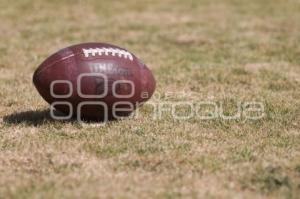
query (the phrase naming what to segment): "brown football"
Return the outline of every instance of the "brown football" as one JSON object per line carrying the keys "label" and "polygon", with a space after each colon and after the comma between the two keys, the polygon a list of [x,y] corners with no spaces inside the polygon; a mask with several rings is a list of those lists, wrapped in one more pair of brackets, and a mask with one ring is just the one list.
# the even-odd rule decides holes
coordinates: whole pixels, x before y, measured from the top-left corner
{"label": "brown football", "polygon": [[38,67],[33,76],[33,82],[39,93],[51,106],[51,110],[55,109],[65,114],[67,118],[76,117],[82,119],[111,119],[129,115],[133,111],[151,97],[155,89],[155,80],[150,70],[135,55],[124,49],[113,45],[102,43],[83,43],[65,48],[52,55],[48,58]]}

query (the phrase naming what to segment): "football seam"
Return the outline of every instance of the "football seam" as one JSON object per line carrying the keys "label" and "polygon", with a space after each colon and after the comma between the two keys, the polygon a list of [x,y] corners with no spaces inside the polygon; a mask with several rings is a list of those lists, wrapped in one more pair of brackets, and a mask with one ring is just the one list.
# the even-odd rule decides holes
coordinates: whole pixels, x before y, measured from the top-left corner
{"label": "football seam", "polygon": [[81,52],[71,54],[58,60],[53,62],[46,66],[35,74],[37,75],[46,69],[52,66],[53,65],[70,58],[82,54],[80,55],[84,55],[87,59],[91,53],[91,56],[95,56],[98,54],[99,56],[103,56],[103,52],[107,57],[109,55],[114,56],[118,55],[119,58],[123,58],[128,59],[132,61],[134,60],[134,56],[129,51],[121,49],[115,48],[91,48],[87,49],[83,48]]}
{"label": "football seam", "polygon": [[72,57],[74,57],[82,53],[77,53],[75,54],[71,54],[65,57],[62,57],[62,58],[55,61],[51,63],[44,67],[35,74],[35,76],[36,76],[42,72],[43,71],[47,69],[55,64],[60,63],[58,62],[64,61]]}
{"label": "football seam", "polygon": [[86,49],[84,48],[82,49],[85,57],[88,57],[93,56],[93,57],[97,55],[101,56],[104,55],[108,56],[109,55],[114,56],[118,56],[120,58],[128,59],[132,61],[133,61],[134,58],[132,54],[129,52],[125,50],[116,48],[108,48],[102,47],[104,48],[90,48]]}

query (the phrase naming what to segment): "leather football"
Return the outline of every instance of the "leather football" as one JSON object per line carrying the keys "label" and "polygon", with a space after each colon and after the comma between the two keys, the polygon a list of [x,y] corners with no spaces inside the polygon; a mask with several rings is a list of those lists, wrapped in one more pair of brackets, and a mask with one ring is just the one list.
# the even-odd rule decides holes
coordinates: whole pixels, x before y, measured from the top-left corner
{"label": "leather football", "polygon": [[75,45],[60,50],[48,58],[38,67],[33,76],[33,83],[42,97],[50,104],[52,109],[55,109],[63,113],[68,118],[76,116],[81,119],[94,119],[98,120],[111,119],[127,116],[151,97],[155,89],[155,80],[153,75],[146,65],[141,62],[134,54],[124,49],[111,44],[99,43],[84,43]]}

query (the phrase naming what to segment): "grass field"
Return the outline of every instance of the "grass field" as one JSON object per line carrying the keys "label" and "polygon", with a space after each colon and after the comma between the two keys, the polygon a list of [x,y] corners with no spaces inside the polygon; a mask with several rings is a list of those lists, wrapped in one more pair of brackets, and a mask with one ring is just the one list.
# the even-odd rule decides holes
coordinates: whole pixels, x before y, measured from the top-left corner
{"label": "grass field", "polygon": [[[0,0],[0,120],[0,198],[173,198],[187,197],[192,198],[297,198],[300,194],[300,7],[299,0],[160,0],[84,1],[66,0],[38,1],[30,0],[10,1]],[[143,60],[153,72],[157,81],[157,91],[162,97],[152,99],[159,102],[166,101],[166,93],[176,93],[181,92],[197,94],[197,100],[210,100],[226,106],[226,114],[234,114],[236,102],[257,101],[263,103],[266,115],[260,120],[226,120],[222,119],[204,120],[193,118],[183,121],[174,120],[167,114],[160,120],[153,119],[150,108],[146,106],[140,109],[142,117],[134,119],[129,118],[97,128],[84,128],[75,121],[60,122],[51,120],[48,115],[48,104],[39,96],[32,83],[32,74],[39,64],[52,53],[65,46],[88,41],[95,41],[111,43],[127,48]],[[190,95],[180,96],[176,94],[167,100],[188,102]]]}

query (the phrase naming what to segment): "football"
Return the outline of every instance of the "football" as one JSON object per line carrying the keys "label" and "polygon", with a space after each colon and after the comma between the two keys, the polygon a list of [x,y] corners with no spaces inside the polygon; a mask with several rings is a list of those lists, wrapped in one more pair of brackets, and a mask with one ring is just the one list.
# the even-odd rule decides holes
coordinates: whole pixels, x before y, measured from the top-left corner
{"label": "football", "polygon": [[60,117],[68,119],[75,116],[79,119],[86,119],[99,120],[114,119],[130,115],[134,110],[148,100],[152,95],[155,89],[155,80],[152,73],[142,61],[129,51],[114,45],[102,43],[82,43],[65,48],[52,55],[43,62],[41,64],[34,73],[33,78],[33,82],[39,93],[51,106],[51,110],[57,110],[65,115]]}

